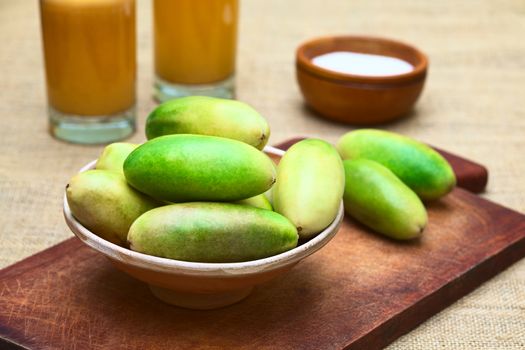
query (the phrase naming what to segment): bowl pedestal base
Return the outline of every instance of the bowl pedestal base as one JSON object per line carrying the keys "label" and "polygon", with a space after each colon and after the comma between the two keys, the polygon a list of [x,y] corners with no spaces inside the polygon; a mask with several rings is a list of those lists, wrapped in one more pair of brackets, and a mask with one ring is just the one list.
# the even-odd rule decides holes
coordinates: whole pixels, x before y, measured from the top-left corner
{"label": "bowl pedestal base", "polygon": [[252,292],[253,287],[246,288],[229,291],[218,293],[191,293],[179,292],[164,288],[151,285],[149,287],[155,297],[166,303],[177,306],[192,309],[208,310],[227,306],[239,302],[248,296]]}

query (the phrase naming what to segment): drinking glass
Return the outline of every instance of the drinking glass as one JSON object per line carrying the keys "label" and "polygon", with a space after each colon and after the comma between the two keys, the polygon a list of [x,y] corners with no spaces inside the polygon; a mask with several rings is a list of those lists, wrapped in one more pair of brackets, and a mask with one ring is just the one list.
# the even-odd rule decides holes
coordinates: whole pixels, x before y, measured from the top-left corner
{"label": "drinking glass", "polygon": [[40,0],[41,23],[47,88],[49,125],[51,134],[60,139],[71,142],[88,144],[109,142],[124,138],[133,133],[135,129],[136,36],[135,21],[135,0]]}
{"label": "drinking glass", "polygon": [[154,52],[155,72],[154,95],[160,102],[173,98],[191,95],[203,95],[227,98],[232,98],[234,94],[234,79],[238,14],[238,0],[153,0],[154,26]]}

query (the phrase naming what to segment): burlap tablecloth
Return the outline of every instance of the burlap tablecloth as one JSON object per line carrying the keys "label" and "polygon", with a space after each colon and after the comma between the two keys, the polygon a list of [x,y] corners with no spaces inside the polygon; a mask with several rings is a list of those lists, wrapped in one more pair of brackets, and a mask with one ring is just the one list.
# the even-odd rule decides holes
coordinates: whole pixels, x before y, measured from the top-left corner
{"label": "burlap tablecloth", "polygon": [[[271,144],[299,135],[320,137],[334,142],[349,128],[316,117],[304,107],[294,76],[294,50],[300,42],[311,37],[335,33],[361,33],[393,37],[412,43],[425,51],[430,56],[430,72],[425,90],[415,112],[407,119],[384,127],[407,134],[480,162],[490,169],[490,181],[485,197],[522,212],[525,208],[525,6],[524,0],[421,1],[399,0],[384,1],[374,0],[244,0],[242,4],[237,76],[238,98],[251,104],[268,119],[272,127]],[[88,161],[96,158],[102,148],[71,145],[54,140],[48,135],[37,0],[0,0],[0,267],[6,266],[70,237],[61,213],[63,189],[69,177]],[[392,345],[392,349],[525,349],[525,261],[521,261]],[[139,67],[138,92],[139,130],[131,140],[142,142],[144,118],[155,104],[151,97],[152,68],[151,31],[151,11],[149,2],[138,0],[138,57]]]}

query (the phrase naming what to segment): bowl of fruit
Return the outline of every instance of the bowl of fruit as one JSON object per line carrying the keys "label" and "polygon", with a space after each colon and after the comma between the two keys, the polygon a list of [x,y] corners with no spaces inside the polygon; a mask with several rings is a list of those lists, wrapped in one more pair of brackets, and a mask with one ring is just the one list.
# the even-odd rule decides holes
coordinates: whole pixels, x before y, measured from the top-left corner
{"label": "bowl of fruit", "polygon": [[[269,136],[269,124],[254,110],[242,102],[202,97],[188,97],[162,103],[149,115],[146,126],[147,141],[143,144],[115,143],[106,147],[99,158],[83,167],[68,183],[64,196],[64,217],[72,232],[87,245],[108,257],[114,266],[133,277],[147,283],[155,296],[169,304],[196,309],[211,309],[233,304],[248,296],[254,287],[287,272],[300,261],[323,247],[336,234],[343,217],[344,170],[342,161],[335,147],[324,141],[316,139],[303,140],[284,152],[265,146]],[[278,166],[271,160],[282,156]]]}

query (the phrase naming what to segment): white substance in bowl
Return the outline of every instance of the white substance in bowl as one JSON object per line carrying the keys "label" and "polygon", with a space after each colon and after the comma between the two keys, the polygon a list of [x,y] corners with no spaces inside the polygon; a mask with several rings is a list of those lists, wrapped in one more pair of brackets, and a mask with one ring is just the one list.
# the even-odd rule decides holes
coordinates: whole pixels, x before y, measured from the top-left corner
{"label": "white substance in bowl", "polygon": [[403,60],[394,57],[371,54],[367,54],[345,51],[338,51],[317,56],[312,59],[313,64],[322,68],[340,73],[364,76],[391,76],[403,74],[413,71],[414,67],[409,63]]}

